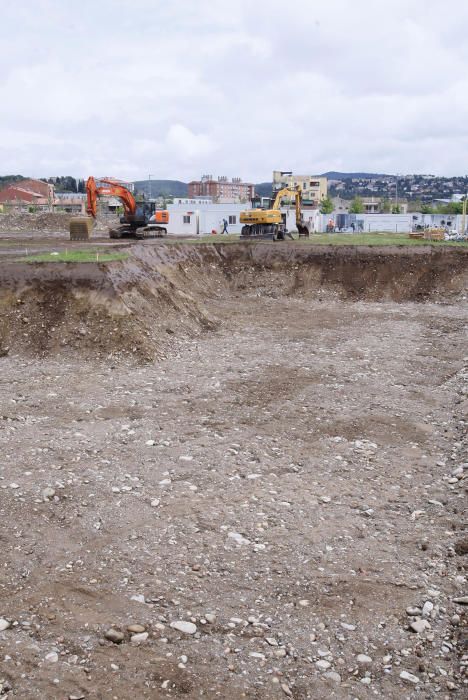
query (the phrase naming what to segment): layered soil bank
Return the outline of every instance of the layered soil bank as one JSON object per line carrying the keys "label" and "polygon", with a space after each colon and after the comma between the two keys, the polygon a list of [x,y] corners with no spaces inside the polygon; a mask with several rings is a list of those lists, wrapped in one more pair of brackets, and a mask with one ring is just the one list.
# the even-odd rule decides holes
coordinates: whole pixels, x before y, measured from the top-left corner
{"label": "layered soil bank", "polygon": [[468,251],[448,248],[364,248],[309,246],[291,243],[275,244],[194,245],[180,244],[135,245],[125,248],[129,254],[127,260],[105,264],[35,263],[7,262],[0,268],[0,352],[23,352],[31,354],[80,353],[85,357],[131,355],[141,360],[165,356],[180,336],[193,336],[216,327],[217,320],[205,305],[208,299],[228,297],[237,292],[277,298],[281,296],[343,300],[448,301],[463,295],[468,280]]}

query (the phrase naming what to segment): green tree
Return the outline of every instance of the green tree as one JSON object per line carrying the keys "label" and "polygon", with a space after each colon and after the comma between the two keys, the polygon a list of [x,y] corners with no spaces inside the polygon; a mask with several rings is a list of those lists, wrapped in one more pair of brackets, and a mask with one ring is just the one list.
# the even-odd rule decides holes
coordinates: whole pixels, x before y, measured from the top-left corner
{"label": "green tree", "polygon": [[462,214],[463,212],[463,206],[462,202],[451,202],[446,205],[444,213],[449,214],[455,215],[456,214]]}
{"label": "green tree", "polygon": [[321,201],[320,210],[321,214],[330,214],[334,211],[334,207],[333,203],[331,199],[327,197]]}
{"label": "green tree", "polygon": [[392,208],[392,214],[400,214],[401,212],[400,206],[398,205],[393,205]]}
{"label": "green tree", "polygon": [[359,214],[364,213],[364,204],[362,198],[358,196],[356,196],[352,201],[349,211],[354,214]]}

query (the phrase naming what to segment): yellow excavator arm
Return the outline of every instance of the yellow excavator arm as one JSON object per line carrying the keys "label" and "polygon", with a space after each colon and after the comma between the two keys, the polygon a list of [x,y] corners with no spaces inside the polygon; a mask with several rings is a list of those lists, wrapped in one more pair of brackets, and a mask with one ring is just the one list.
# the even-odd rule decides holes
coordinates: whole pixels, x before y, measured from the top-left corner
{"label": "yellow excavator arm", "polygon": [[302,200],[302,194],[301,190],[298,185],[295,189],[285,188],[279,190],[276,196],[273,206],[273,210],[279,210],[280,208],[283,197],[288,196],[295,199],[296,217],[296,225],[302,225],[302,214],[301,210]]}

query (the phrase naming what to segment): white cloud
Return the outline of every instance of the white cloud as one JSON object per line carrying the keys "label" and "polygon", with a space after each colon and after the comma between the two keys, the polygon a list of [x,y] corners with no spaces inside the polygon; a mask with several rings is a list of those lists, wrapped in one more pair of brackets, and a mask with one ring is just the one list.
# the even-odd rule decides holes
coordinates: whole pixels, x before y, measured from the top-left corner
{"label": "white cloud", "polygon": [[186,157],[193,160],[197,158],[205,157],[209,155],[215,150],[215,146],[211,139],[206,134],[196,134],[186,127],[180,124],[176,124],[170,127],[167,136],[167,144],[179,157]]}
{"label": "white cloud", "polygon": [[1,89],[0,152],[2,171],[34,175],[106,173],[125,178],[153,176],[191,179],[205,172],[240,176],[256,181],[269,179],[274,168],[319,172],[329,169],[405,172],[418,171],[448,174],[465,173],[465,147],[468,141],[468,80],[465,76],[468,46],[463,37],[468,19],[468,4],[463,0],[403,0],[328,0],[324,3],[297,0],[288,6],[278,0],[216,0],[173,0],[166,4],[159,0],[82,0],[79,6],[57,0],[18,0],[2,8],[0,31]]}

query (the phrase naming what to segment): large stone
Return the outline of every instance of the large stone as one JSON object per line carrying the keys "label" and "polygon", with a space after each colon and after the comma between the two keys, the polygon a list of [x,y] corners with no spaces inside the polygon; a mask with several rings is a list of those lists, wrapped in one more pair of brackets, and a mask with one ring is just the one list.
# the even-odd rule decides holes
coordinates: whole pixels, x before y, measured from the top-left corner
{"label": "large stone", "polygon": [[416,676],[406,671],[402,671],[400,674],[400,678],[404,681],[414,684],[420,683],[419,682],[419,678]]}
{"label": "large stone", "polygon": [[175,621],[170,623],[170,627],[185,634],[191,635],[196,633],[197,629],[196,625],[194,623],[187,621]]}
{"label": "large stone", "polygon": [[356,658],[357,659],[357,663],[362,666],[366,666],[372,664],[372,658],[365,654],[358,654]]}
{"label": "large stone", "polygon": [[427,620],[419,619],[416,620],[410,623],[410,629],[415,632],[417,633],[421,633],[423,632],[431,627]]}
{"label": "large stone", "polygon": [[106,631],[104,635],[106,639],[116,644],[117,644],[121,643],[124,639],[124,634],[120,631],[113,629],[115,628],[110,628],[110,629]]}

